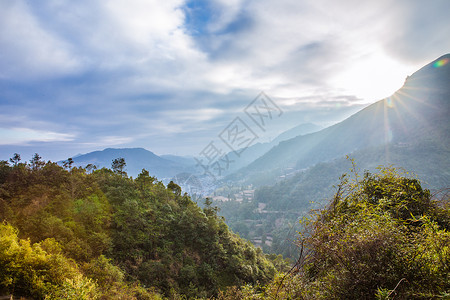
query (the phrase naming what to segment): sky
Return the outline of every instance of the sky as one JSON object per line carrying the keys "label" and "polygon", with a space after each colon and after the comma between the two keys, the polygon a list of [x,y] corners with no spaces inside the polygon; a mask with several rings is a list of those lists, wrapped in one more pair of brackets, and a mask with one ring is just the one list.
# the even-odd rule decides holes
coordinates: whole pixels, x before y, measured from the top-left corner
{"label": "sky", "polygon": [[[0,0],[0,159],[7,159],[17,152],[27,161],[36,151],[45,159],[54,161],[105,148],[143,147],[158,154],[199,155],[212,141],[225,148],[223,131],[238,121],[254,133],[254,142],[270,141],[283,131],[308,121],[325,127],[340,121],[368,105],[390,95],[402,85],[406,77],[424,65],[450,51],[450,0],[384,0],[370,1],[348,0],[190,0],[108,0],[54,0],[42,1]],[[265,103],[273,108],[258,117],[253,110]]]}

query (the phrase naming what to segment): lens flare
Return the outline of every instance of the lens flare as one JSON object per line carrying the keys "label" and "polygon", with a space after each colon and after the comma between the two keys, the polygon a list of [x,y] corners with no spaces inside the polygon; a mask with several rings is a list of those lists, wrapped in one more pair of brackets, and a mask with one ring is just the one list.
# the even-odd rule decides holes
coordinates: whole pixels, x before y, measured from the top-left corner
{"label": "lens flare", "polygon": [[441,59],[437,61],[433,64],[433,67],[437,68],[441,67],[445,65],[449,62],[449,59],[448,58],[444,58],[442,59]]}

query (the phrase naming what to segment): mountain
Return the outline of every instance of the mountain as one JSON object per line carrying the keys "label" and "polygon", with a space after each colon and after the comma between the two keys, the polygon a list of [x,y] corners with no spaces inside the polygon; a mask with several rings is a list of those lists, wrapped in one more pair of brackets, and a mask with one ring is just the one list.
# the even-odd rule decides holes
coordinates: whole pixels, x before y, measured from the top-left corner
{"label": "mountain", "polygon": [[[408,149],[433,145],[440,149],[449,149],[449,136],[450,128],[448,119],[449,113],[450,89],[450,63],[450,55],[446,54],[425,66],[407,78],[403,87],[391,96],[372,104],[343,121],[335,125],[311,134],[296,137],[280,143],[254,162],[229,177],[230,179],[241,180],[257,184],[267,184],[272,183],[280,176],[309,168],[318,163],[330,161],[363,149],[368,149],[385,145],[400,147],[404,153]],[[386,151],[384,161],[389,162],[389,153]],[[444,171],[450,169],[446,164]],[[417,160],[425,157],[416,157]]]}
{"label": "mountain", "polygon": [[152,176],[155,176],[160,179],[171,177],[179,173],[185,172],[191,169],[189,162],[189,159],[184,160],[181,158],[174,156],[161,157],[143,148],[124,148],[122,149],[108,148],[101,151],[96,151],[74,157],[73,160],[75,165],[84,167],[89,164],[95,165],[99,168],[105,167],[110,168],[112,160],[122,157],[126,162],[126,167],[125,169],[130,176],[136,177],[141,171],[144,168],[149,171]]}
{"label": "mountain", "polygon": [[[10,166],[5,160],[0,165],[0,295],[0,299],[198,299],[211,299],[218,294],[219,289],[225,290],[229,287],[247,284],[263,284],[274,278],[276,269],[263,252],[231,232],[210,202],[205,202],[203,210],[196,204],[173,183],[166,186],[147,173],[133,179],[104,168],[88,174],[75,168],[69,171],[50,161],[33,165],[21,163]],[[100,152],[125,155],[131,153],[144,158],[150,154],[143,149],[106,149]]]}
{"label": "mountain", "polygon": [[[242,236],[249,238],[268,252],[281,253],[288,257],[298,257],[297,247],[289,242],[300,228],[298,218],[308,213],[311,209],[322,208],[329,202],[336,190],[341,175],[347,173],[350,179],[355,179],[354,167],[360,179],[366,170],[376,173],[379,166],[393,166],[408,171],[407,177],[418,177],[424,188],[430,189],[432,194],[439,198],[443,196],[442,191],[449,188],[450,180],[450,116],[450,55],[447,54],[425,66],[407,78],[402,88],[391,96],[369,106],[341,122],[318,132],[298,137],[282,142],[248,166],[229,176],[228,184],[233,181],[237,187],[251,183],[257,186],[251,202],[216,202],[230,227]],[[271,238],[269,242],[263,242],[267,237]],[[354,165],[346,156],[353,159]]]}
{"label": "mountain", "polygon": [[288,140],[296,137],[302,135],[304,135],[320,131],[320,130],[324,128],[320,126],[312,123],[303,123],[299,125],[284,132],[279,135],[273,140],[272,140],[270,144],[274,145],[274,146],[279,144],[280,142]]}
{"label": "mountain", "polygon": [[195,157],[187,156],[168,155],[160,155],[161,158],[172,161],[179,164],[187,167],[191,167],[197,164],[197,163],[194,158]]}
{"label": "mountain", "polygon": [[227,154],[230,161],[234,162],[230,164],[229,173],[236,171],[248,165],[266,153],[271,149],[276,146],[281,142],[295,137],[319,131],[319,130],[323,128],[318,125],[311,123],[303,123],[283,132],[270,142],[262,143],[257,143],[248,147],[244,151],[239,150],[236,152],[241,153],[239,156],[232,151]]}

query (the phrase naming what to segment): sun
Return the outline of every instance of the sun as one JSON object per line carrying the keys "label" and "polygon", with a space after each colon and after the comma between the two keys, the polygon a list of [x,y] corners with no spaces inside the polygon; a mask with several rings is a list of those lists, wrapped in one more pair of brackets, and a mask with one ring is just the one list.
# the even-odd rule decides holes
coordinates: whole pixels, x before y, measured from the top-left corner
{"label": "sun", "polygon": [[333,86],[359,98],[368,103],[383,99],[390,96],[396,91],[401,88],[404,83],[406,77],[414,70],[414,66],[406,65],[394,60],[381,52],[375,53],[358,58],[341,73],[336,75],[332,82]]}

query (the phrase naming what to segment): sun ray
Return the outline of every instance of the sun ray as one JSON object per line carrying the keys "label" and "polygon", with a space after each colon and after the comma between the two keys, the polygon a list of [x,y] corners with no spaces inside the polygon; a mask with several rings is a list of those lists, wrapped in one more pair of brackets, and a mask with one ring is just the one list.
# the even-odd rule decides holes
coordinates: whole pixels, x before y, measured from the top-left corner
{"label": "sun ray", "polygon": [[[416,101],[416,103],[427,106],[431,108],[435,108],[437,107],[433,105],[428,102],[424,101],[423,99],[404,92],[400,90],[398,93],[399,95],[404,97],[408,99],[407,101],[412,101],[410,100]],[[403,100],[402,100],[398,102],[402,104],[402,108],[406,110],[410,115],[414,117],[418,120],[423,122],[427,120],[425,120],[419,115],[410,108],[410,104]]]}

